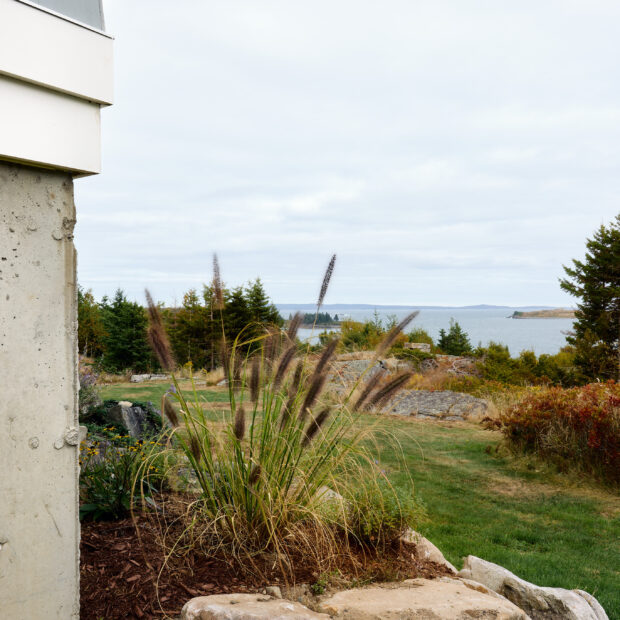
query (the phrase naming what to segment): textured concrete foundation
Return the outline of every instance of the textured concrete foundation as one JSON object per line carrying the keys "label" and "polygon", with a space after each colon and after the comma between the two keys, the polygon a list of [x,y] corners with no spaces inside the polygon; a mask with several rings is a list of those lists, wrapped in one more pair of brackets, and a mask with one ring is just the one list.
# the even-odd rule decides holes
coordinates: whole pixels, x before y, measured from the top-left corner
{"label": "textured concrete foundation", "polygon": [[72,178],[69,174],[0,162],[0,617],[8,619],[70,619],[79,617],[78,436],[77,438],[76,259],[73,241],[75,218]]}

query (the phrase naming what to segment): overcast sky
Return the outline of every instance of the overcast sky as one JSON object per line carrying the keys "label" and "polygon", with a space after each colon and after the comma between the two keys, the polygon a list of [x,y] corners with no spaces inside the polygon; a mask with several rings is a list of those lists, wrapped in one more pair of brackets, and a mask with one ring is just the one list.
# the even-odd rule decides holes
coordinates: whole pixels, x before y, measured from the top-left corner
{"label": "overcast sky", "polygon": [[271,297],[278,302],[313,302],[331,252],[339,255],[327,302],[345,303],[466,305],[471,303],[568,305],[574,301],[558,288],[563,264],[583,255],[586,236],[620,212],[620,3],[615,0],[504,1],[228,0],[104,0],[107,29],[115,38],[116,105],[103,111],[103,174],[77,181],[79,280],[99,297],[120,287],[140,302],[146,285],[158,299],[170,302],[210,278],[212,252],[218,252],[224,281],[234,286],[260,275]]}

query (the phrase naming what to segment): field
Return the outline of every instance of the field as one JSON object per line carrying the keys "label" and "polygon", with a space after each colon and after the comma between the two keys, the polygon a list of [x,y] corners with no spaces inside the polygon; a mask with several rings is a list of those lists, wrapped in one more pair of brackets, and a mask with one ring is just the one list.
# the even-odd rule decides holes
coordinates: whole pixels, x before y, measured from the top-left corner
{"label": "field", "polygon": [[[532,461],[516,460],[499,448],[501,439],[498,432],[485,430],[476,424],[427,422],[397,417],[378,417],[366,415],[360,418],[360,424],[378,424],[396,438],[415,483],[416,496],[424,502],[428,516],[418,529],[441,549],[445,556],[459,569],[462,565],[462,557],[471,554],[502,565],[526,580],[542,585],[586,590],[598,598],[611,619],[620,620],[620,496],[573,477],[562,477]],[[152,401],[157,407],[168,383],[148,384],[116,384],[102,387],[102,397],[130,401]],[[398,452],[393,441],[386,438],[378,442],[379,459],[394,484],[402,484],[406,476],[396,471],[399,466]],[[222,388],[199,389],[200,398],[227,406],[227,392]]]}

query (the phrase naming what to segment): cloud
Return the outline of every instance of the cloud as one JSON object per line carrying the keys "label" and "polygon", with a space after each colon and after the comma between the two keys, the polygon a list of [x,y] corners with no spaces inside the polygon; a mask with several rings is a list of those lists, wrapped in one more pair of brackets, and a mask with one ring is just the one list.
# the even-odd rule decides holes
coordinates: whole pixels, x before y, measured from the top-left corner
{"label": "cloud", "polygon": [[556,285],[564,264],[583,254],[585,237],[618,212],[620,152],[620,81],[615,66],[620,48],[618,3],[597,1],[495,3],[410,1],[365,2],[213,1],[208,3],[106,0],[107,27],[115,37],[116,103],[103,112],[103,175],[77,181],[79,280],[99,296],[120,286],[139,299],[144,284],[152,283],[156,297],[169,301],[209,278],[211,252],[219,252],[226,281],[236,285],[260,275],[277,301],[312,301],[330,253],[340,255],[331,293],[332,301],[379,303],[497,303],[566,305],[571,301]]}

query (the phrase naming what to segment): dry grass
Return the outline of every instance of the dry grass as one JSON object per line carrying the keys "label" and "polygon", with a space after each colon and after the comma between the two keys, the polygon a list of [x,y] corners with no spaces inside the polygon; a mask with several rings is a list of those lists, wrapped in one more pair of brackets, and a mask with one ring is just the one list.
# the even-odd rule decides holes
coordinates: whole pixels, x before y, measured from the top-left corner
{"label": "dry grass", "polygon": [[213,370],[204,373],[204,379],[207,386],[214,386],[218,384],[225,379],[224,369],[220,367]]}

